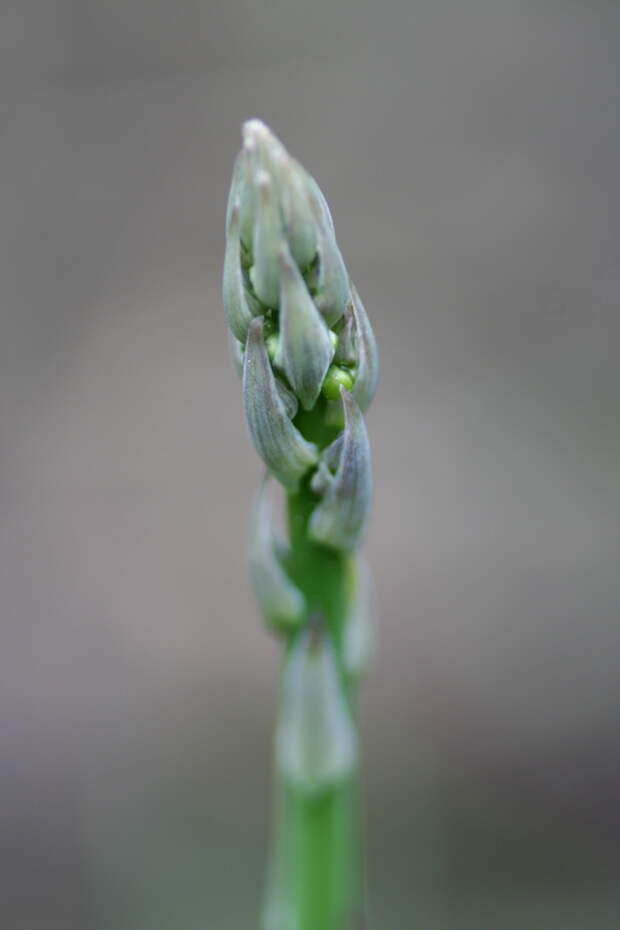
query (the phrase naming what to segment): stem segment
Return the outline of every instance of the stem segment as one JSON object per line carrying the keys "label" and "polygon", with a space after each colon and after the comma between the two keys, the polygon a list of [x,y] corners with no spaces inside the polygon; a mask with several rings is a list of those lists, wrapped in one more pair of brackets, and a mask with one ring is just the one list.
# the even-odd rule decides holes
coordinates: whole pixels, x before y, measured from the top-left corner
{"label": "stem segment", "polygon": [[[355,930],[353,922],[360,909],[360,859],[357,801],[358,789],[356,772],[345,779],[312,794],[288,783],[277,773],[271,870],[264,930]],[[350,556],[316,543],[308,538],[307,529],[308,519],[318,500],[305,479],[297,492],[287,495],[290,551],[286,565],[287,573],[306,598],[309,617],[320,617],[328,632],[333,645],[342,688],[356,726],[355,687],[345,672],[342,654],[343,630],[348,614],[349,587],[348,578]],[[299,426],[305,436],[323,447],[333,438],[325,428],[320,402],[311,414],[301,414]],[[293,644],[296,633],[285,644],[285,656]]]}

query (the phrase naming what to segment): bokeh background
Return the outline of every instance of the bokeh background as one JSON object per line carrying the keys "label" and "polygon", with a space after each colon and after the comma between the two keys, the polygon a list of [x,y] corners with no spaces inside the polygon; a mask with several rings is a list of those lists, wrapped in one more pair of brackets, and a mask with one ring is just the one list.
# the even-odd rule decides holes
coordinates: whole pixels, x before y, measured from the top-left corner
{"label": "bokeh background", "polygon": [[379,646],[364,698],[370,925],[375,930],[609,930],[620,925],[617,842],[620,825],[620,633],[619,339],[620,10],[614,2],[283,0],[160,0],[4,0],[0,9],[1,210],[0,471],[0,817],[2,926],[10,930],[230,930],[256,927],[268,831],[270,743],[278,651],[258,619],[246,578],[245,544],[249,506],[260,471],[243,423],[239,383],[229,364],[220,292],[225,200],[242,119],[263,117],[318,178],[333,208],[341,248],[375,326],[382,354],[382,384],[369,418],[376,473],[376,505],[367,548],[376,575]]}

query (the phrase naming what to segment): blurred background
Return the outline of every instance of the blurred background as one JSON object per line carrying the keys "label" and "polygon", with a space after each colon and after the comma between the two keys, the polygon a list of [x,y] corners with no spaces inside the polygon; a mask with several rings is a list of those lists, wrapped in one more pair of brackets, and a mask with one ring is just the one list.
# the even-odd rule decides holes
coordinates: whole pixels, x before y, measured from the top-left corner
{"label": "blurred background", "polygon": [[276,647],[262,627],[248,586],[245,559],[248,511],[261,469],[245,432],[239,384],[229,362],[220,292],[225,202],[242,119],[260,115],[317,177],[331,204],[343,253],[377,331],[383,380],[369,419],[376,474],[375,510],[367,548],[376,576],[380,646],[364,694],[370,925],[377,930],[610,930],[620,925],[618,833],[620,826],[620,520],[619,339],[620,10],[614,2],[283,0],[178,0],[4,0],[0,9],[0,258],[2,287],[0,357],[0,753],[2,925],[11,930],[230,930],[256,927],[267,840]]}

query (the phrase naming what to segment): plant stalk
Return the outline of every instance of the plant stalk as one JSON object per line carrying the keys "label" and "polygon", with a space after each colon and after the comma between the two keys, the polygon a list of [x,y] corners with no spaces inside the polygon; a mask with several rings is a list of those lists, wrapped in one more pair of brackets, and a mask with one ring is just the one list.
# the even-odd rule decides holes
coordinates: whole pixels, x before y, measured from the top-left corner
{"label": "plant stalk", "polygon": [[[287,783],[277,774],[270,886],[267,897],[280,901],[271,923],[265,930],[358,930],[353,924],[361,909],[361,863],[358,820],[358,775],[354,773],[349,777],[314,794]],[[347,618],[349,592],[348,577],[350,556],[312,541],[307,534],[308,520],[318,500],[306,479],[297,492],[287,496],[290,550],[286,563],[288,575],[305,596],[310,618],[317,617],[324,623],[332,641],[343,690],[356,726],[355,685],[345,671],[342,652],[343,630]],[[311,413],[301,413],[296,423],[305,436],[325,447],[335,435],[325,424],[324,411],[320,402]],[[292,634],[285,646],[284,657],[299,634]]]}

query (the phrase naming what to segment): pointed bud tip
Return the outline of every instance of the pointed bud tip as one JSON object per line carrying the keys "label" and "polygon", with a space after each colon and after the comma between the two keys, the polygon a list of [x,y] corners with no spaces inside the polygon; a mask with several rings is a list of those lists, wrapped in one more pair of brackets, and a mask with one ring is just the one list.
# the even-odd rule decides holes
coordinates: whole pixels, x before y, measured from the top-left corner
{"label": "pointed bud tip", "polygon": [[242,128],[242,137],[245,144],[256,144],[257,141],[271,135],[270,130],[263,121],[258,118],[250,118],[243,123]]}

